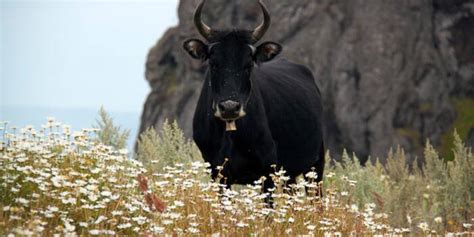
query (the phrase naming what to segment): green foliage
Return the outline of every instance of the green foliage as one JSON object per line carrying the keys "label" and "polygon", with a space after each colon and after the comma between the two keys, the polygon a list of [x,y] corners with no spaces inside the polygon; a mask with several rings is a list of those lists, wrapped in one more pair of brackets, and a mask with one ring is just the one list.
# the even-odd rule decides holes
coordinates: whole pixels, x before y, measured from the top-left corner
{"label": "green foliage", "polygon": [[197,160],[202,160],[200,152],[194,143],[185,138],[183,133],[179,128],[176,121],[172,123],[165,121],[162,130],[158,133],[154,128],[150,128],[141,134],[138,143],[136,158],[144,164],[150,170],[154,172],[158,172],[162,171],[164,167],[173,165],[179,163],[186,163]]}
{"label": "green foliage", "polygon": [[99,117],[96,121],[97,125],[94,126],[94,128],[98,129],[97,134],[97,138],[99,142],[106,145],[114,147],[116,149],[124,149],[126,146],[126,142],[131,131],[127,129],[123,129],[119,126],[114,126],[113,120],[102,106],[99,111]]}
{"label": "green foliage", "polygon": [[[362,207],[366,204],[372,202],[374,199],[374,195],[379,195],[375,192],[380,189],[382,180],[374,177],[377,173],[382,173],[382,166],[378,162],[375,166],[370,165],[365,168],[361,166],[357,158],[354,153],[351,159],[346,150],[344,150],[341,162],[335,162],[334,166],[329,165],[330,162],[326,162],[327,166],[325,171],[326,175],[324,180],[325,184],[333,185],[339,189],[337,190],[352,190],[351,197],[358,205]],[[381,175],[377,176],[381,178]]]}
{"label": "green foliage", "polygon": [[469,204],[474,197],[474,164],[472,151],[464,146],[459,135],[455,134],[454,139],[454,147],[453,151],[454,155],[454,159],[452,162],[448,162],[447,167],[448,167],[447,180],[446,200],[442,208],[443,211],[448,218],[457,219],[472,218],[472,205],[470,210],[469,208]]}
{"label": "green foliage", "polygon": [[423,193],[416,193],[423,184],[416,174],[421,174],[416,170],[416,163],[413,172],[410,173],[404,151],[399,146],[394,153],[392,149],[388,154],[385,170],[386,182],[380,191],[385,204],[383,207],[384,211],[390,215],[390,222],[398,226],[410,226],[410,221],[411,219],[415,220],[414,223],[419,223],[420,221],[418,212],[420,205],[419,201],[423,195]]}
{"label": "green foliage", "polygon": [[451,149],[453,148],[452,144],[454,144],[453,136],[451,136],[455,129],[459,135],[461,139],[465,140],[467,137],[470,130],[474,128],[474,108],[474,99],[462,98],[454,98],[452,101],[454,105],[456,113],[456,118],[452,125],[442,137],[440,150],[442,155],[445,159],[451,160],[454,158]]}
{"label": "green foliage", "polygon": [[347,189],[347,178],[358,184],[352,189],[351,197],[361,207],[369,203],[375,203],[381,210],[388,214],[389,223],[393,226],[416,228],[421,221],[427,223],[433,228],[437,230],[453,229],[463,223],[469,222],[473,216],[474,178],[474,161],[471,149],[464,147],[459,135],[455,132],[454,137],[453,161],[443,160],[428,141],[425,146],[424,157],[425,163],[420,167],[414,162],[411,169],[409,168],[404,151],[399,147],[394,151],[389,151],[385,168],[378,161],[373,164],[369,162],[365,167],[361,167],[356,157],[350,158],[346,151],[341,162],[335,162],[335,166],[327,165],[325,178],[324,182],[337,187],[341,190]]}

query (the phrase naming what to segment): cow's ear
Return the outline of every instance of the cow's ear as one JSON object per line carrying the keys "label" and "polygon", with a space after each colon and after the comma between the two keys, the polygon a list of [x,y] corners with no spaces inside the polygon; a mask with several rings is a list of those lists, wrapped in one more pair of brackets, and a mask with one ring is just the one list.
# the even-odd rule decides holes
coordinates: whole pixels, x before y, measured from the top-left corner
{"label": "cow's ear", "polygon": [[254,57],[254,59],[257,63],[261,63],[266,62],[271,60],[276,56],[282,51],[282,47],[280,44],[273,42],[265,42],[263,43],[257,47]]}
{"label": "cow's ear", "polygon": [[208,54],[208,47],[205,43],[198,39],[188,39],[190,40],[186,40],[183,44],[183,47],[190,56],[196,59],[201,59],[203,60],[207,58]]}

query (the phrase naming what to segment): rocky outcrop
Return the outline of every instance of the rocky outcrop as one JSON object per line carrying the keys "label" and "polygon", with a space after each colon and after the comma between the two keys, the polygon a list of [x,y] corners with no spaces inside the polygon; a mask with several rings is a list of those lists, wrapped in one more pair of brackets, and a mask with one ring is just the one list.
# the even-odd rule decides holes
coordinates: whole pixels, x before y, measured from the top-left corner
{"label": "rocky outcrop", "polygon": [[[454,122],[459,114],[453,100],[459,97],[470,100],[474,97],[474,17],[474,4],[469,1],[418,0],[400,1],[356,0],[348,1],[336,0],[308,0],[290,1],[264,0],[272,16],[272,25],[263,40],[272,40],[284,45],[283,57],[308,66],[312,70],[324,97],[326,142],[333,153],[338,153],[344,147],[363,157],[384,155],[390,147],[399,144],[415,155],[420,152],[425,139],[429,138],[435,145],[439,145],[445,133],[450,133]],[[189,137],[192,132],[192,117],[202,84],[205,65],[188,57],[182,49],[182,43],[186,38],[199,37],[192,22],[192,14],[199,0],[185,0],[180,2],[178,11],[180,21],[179,25],[168,30],[155,46],[150,50],[146,66],[146,78],[152,88],[144,106],[140,131],[152,126],[159,129],[165,119],[176,119]],[[230,1],[208,0],[203,11],[204,21],[216,28],[253,28],[260,20],[260,11],[255,0]]]}

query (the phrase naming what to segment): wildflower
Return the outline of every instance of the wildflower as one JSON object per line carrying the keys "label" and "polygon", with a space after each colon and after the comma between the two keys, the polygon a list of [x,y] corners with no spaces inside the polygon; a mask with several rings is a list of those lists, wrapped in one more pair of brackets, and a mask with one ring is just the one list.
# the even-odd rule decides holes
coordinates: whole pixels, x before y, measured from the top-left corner
{"label": "wildflower", "polygon": [[17,198],[16,201],[17,202],[25,206],[28,206],[29,202],[29,201],[24,198]]}
{"label": "wildflower", "polygon": [[99,168],[95,168],[89,171],[93,174],[97,174],[101,172],[101,169]]}
{"label": "wildflower", "polygon": [[112,195],[110,198],[111,200],[115,200],[119,199],[120,195],[118,194],[114,194],[116,195]]}
{"label": "wildflower", "polygon": [[79,222],[79,226],[86,228],[88,227],[88,223],[84,222]]}
{"label": "wildflower", "polygon": [[312,171],[311,171],[307,173],[306,173],[305,177],[312,179],[316,179],[318,177],[316,172]]}
{"label": "wildflower", "polygon": [[64,222],[65,231],[67,232],[71,232],[75,231],[76,227],[73,225],[72,225],[67,221]]}
{"label": "wildflower", "polygon": [[153,233],[156,234],[163,234],[165,229],[164,227],[154,226],[153,226],[150,228]]}
{"label": "wildflower", "polygon": [[162,224],[165,225],[169,225],[173,224],[173,221],[165,219],[165,220],[162,221]]}
{"label": "wildflower", "polygon": [[132,227],[132,224],[130,223],[123,223],[125,224],[121,224],[116,227],[119,229],[126,229]]}
{"label": "wildflower", "polygon": [[23,219],[19,216],[15,215],[10,215],[10,220],[20,220]]}
{"label": "wildflower", "polygon": [[138,223],[136,224],[142,225],[146,223],[147,222],[147,218],[142,216],[137,216],[139,217],[133,217],[132,220],[136,222]]}
{"label": "wildflower", "polygon": [[100,231],[96,229],[92,229],[94,230],[89,230],[89,234],[94,235],[99,235],[100,233]]}
{"label": "wildflower", "polygon": [[180,219],[181,218],[181,214],[179,213],[170,213],[170,218],[173,219]]}
{"label": "wildflower", "polygon": [[427,223],[426,222],[422,222],[418,224],[418,226],[421,230],[425,232],[429,230],[429,227]]}
{"label": "wildflower", "polygon": [[106,230],[102,231],[103,234],[112,235],[110,236],[115,236],[116,234],[116,232],[112,230]]}
{"label": "wildflower", "polygon": [[410,231],[410,229],[408,228],[402,228],[401,231],[405,233],[409,233]]}
{"label": "wildflower", "polygon": [[248,226],[250,225],[241,221],[237,223],[236,226],[240,228],[243,228]]}
{"label": "wildflower", "polygon": [[200,233],[199,229],[191,227],[190,227],[186,230],[190,233],[195,234]]}
{"label": "wildflower", "polygon": [[353,186],[354,187],[357,183],[357,181],[355,180],[349,180],[349,186]]}
{"label": "wildflower", "polygon": [[222,200],[222,205],[227,206],[233,205],[231,204],[233,203],[229,200],[224,200],[223,202]]}
{"label": "wildflower", "polygon": [[75,204],[77,201],[77,199],[72,197],[71,198],[63,199],[62,202],[64,204]]}
{"label": "wildflower", "polygon": [[437,217],[433,220],[437,223],[442,223],[442,217]]}
{"label": "wildflower", "polygon": [[117,210],[113,211],[110,213],[114,216],[119,216],[123,214],[123,212],[121,211],[115,211]]}
{"label": "wildflower", "polygon": [[98,196],[93,193],[90,193],[88,197],[90,201],[94,202],[98,200]]}
{"label": "wildflower", "polygon": [[58,212],[59,210],[59,208],[55,206],[48,206],[47,211],[52,212]]}
{"label": "wildflower", "polygon": [[94,224],[98,224],[107,219],[105,216],[102,215],[98,217],[94,223]]}
{"label": "wildflower", "polygon": [[351,212],[358,213],[359,209],[357,205],[353,204],[350,206],[350,208]]}
{"label": "wildflower", "polygon": [[113,194],[109,191],[102,191],[101,194],[102,196],[107,197],[111,196]]}
{"label": "wildflower", "polygon": [[62,177],[58,176],[53,176],[51,179],[52,182],[54,187],[62,187]]}

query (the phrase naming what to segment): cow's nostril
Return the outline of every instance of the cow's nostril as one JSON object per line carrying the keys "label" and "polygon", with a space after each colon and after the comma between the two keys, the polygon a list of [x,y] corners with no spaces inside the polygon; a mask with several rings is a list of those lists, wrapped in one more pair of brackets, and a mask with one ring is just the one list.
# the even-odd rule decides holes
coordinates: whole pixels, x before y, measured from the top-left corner
{"label": "cow's nostril", "polygon": [[221,111],[225,111],[226,109],[223,103],[219,103],[218,106],[219,110]]}
{"label": "cow's nostril", "polygon": [[227,101],[220,102],[218,105],[220,110],[224,112],[227,112],[232,113],[236,112],[241,109],[241,104],[235,101],[229,100],[225,100]]}

